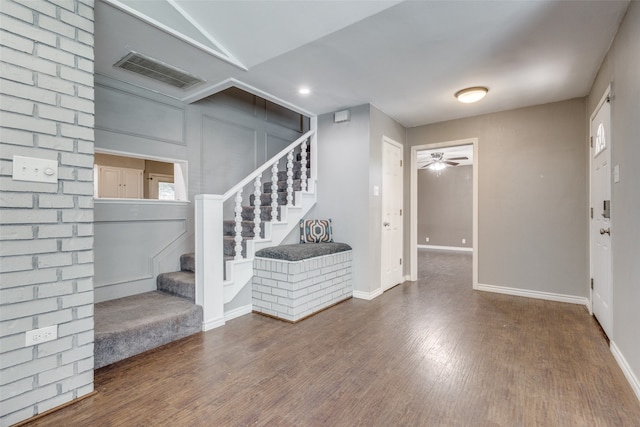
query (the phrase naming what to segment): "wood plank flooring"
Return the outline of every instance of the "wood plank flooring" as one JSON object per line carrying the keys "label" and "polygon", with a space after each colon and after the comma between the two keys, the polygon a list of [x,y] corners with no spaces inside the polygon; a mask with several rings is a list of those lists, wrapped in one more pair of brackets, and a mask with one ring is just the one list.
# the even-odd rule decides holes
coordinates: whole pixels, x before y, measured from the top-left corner
{"label": "wood plank flooring", "polygon": [[224,327],[196,335],[97,371],[95,377],[96,395],[29,424],[33,426],[492,426],[640,426],[640,405],[611,354],[597,324],[582,306],[472,291],[470,254],[420,251],[420,281],[399,285],[372,301],[352,299],[295,325],[253,314],[230,321]]}

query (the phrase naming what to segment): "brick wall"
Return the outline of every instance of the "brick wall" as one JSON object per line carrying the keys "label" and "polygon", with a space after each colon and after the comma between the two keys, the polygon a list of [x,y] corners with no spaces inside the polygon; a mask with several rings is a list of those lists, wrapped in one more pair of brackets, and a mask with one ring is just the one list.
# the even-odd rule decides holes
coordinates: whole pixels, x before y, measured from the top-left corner
{"label": "brick wall", "polygon": [[346,251],[297,261],[290,261],[256,257],[254,261],[254,275],[252,279],[252,299],[254,311],[290,321],[295,322],[353,296],[352,275],[352,251]]}
{"label": "brick wall", "polygon": [[[91,392],[93,388],[93,133],[94,120],[93,57],[94,33],[93,0],[0,0],[0,115],[0,425],[6,426],[31,417]],[[12,180],[13,155],[57,160],[59,170],[58,183],[41,183]],[[57,339],[25,348],[25,331],[57,324]]]}

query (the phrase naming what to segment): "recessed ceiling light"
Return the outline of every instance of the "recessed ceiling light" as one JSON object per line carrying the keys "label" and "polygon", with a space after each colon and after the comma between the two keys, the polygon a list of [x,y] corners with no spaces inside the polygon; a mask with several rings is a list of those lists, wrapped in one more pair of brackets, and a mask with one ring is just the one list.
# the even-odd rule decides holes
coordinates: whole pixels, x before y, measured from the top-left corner
{"label": "recessed ceiling light", "polygon": [[487,94],[488,90],[486,87],[472,87],[463,89],[455,93],[455,97],[462,103],[472,103],[481,100]]}
{"label": "recessed ceiling light", "polygon": [[306,87],[303,87],[299,89],[299,93],[302,95],[307,95],[311,93],[310,89]]}

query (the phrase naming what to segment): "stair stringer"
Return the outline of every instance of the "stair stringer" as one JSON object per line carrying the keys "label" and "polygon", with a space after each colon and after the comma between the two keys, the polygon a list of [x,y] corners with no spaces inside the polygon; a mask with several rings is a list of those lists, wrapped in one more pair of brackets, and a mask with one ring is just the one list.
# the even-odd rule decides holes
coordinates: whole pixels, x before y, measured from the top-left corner
{"label": "stair stringer", "polygon": [[253,276],[253,262],[256,251],[265,248],[279,245],[299,223],[315,204],[317,199],[315,189],[315,185],[309,180],[310,185],[309,187],[310,191],[297,191],[295,195],[295,200],[301,202],[295,206],[281,206],[281,219],[278,223],[268,222],[265,223],[265,238],[248,240],[246,249],[247,255],[246,259],[226,261],[226,277],[224,283],[224,303],[226,304],[232,301],[235,297],[245,286],[249,284]]}

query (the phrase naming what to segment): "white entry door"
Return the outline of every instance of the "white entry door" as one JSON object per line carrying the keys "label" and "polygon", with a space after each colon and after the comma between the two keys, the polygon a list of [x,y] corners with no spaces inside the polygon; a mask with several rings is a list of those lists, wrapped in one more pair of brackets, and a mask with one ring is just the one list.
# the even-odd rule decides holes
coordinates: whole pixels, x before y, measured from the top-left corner
{"label": "white entry door", "polygon": [[606,334],[611,337],[612,327],[612,314],[611,310],[612,288],[611,257],[611,222],[610,218],[611,182],[611,153],[610,124],[611,120],[609,97],[607,93],[591,121],[590,131],[592,140],[591,157],[591,207],[593,208],[590,231],[591,249],[591,267],[593,283],[592,298],[592,310]]}
{"label": "white entry door", "polygon": [[382,277],[381,281],[383,291],[388,289],[402,282],[403,278],[402,253],[403,253],[402,240],[403,226],[402,222],[403,194],[403,149],[402,145],[384,136],[382,154],[382,236],[381,241],[382,251],[381,255]]}

